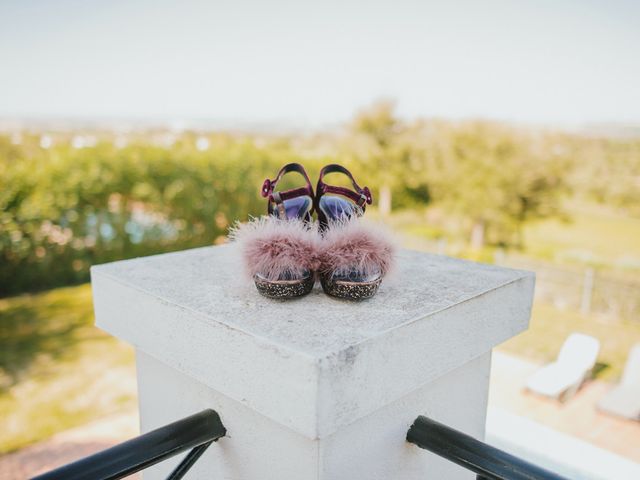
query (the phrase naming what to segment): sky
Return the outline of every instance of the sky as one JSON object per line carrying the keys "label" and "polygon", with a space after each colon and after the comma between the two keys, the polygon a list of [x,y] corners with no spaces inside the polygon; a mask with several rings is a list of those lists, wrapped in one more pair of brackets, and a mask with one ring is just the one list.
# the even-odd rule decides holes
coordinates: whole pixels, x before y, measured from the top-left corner
{"label": "sky", "polygon": [[542,124],[628,123],[640,124],[640,2],[632,0],[444,1],[418,0],[368,1],[198,0],[76,0],[0,0],[0,117],[204,119],[237,122],[319,125],[339,123],[349,118],[356,110],[381,97],[396,99],[400,114],[407,117],[486,118]]}

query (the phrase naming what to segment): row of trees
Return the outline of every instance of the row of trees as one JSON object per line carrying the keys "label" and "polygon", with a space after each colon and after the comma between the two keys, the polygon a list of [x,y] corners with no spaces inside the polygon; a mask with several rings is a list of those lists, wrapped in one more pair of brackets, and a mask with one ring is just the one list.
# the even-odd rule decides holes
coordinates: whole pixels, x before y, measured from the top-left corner
{"label": "row of trees", "polygon": [[389,215],[393,209],[416,208],[431,204],[455,221],[477,248],[486,242],[508,246],[521,244],[520,228],[527,221],[561,214],[562,197],[572,191],[616,204],[639,214],[640,141],[591,139],[562,133],[519,129],[488,122],[401,121],[390,102],[381,102],[356,114],[345,134],[316,137],[240,137],[216,133],[209,149],[197,148],[196,135],[186,133],[171,145],[157,146],[142,136],[122,149],[105,139],[88,148],[77,149],[65,142],[42,149],[38,138],[25,135],[19,145],[0,135],[0,295],[87,280],[89,265],[111,260],[223,242],[230,223],[265,211],[258,190],[265,177],[273,177],[281,165],[292,160],[304,163],[314,178],[323,164],[337,161],[352,169],[360,182],[372,188],[382,215]]}
{"label": "row of trees", "polygon": [[[518,128],[498,123],[482,121],[451,122],[419,120],[411,123],[403,122],[395,113],[393,101],[381,101],[359,112],[350,126],[355,136],[356,154],[363,168],[377,173],[376,180],[380,188],[380,212],[388,216],[394,203],[401,207],[413,201],[437,204],[465,225],[473,246],[479,248],[486,242],[508,246],[520,246],[522,242],[522,227],[527,221],[562,215],[562,201],[569,193],[626,209],[630,214],[640,216],[640,138],[620,139],[589,137],[548,130]],[[392,190],[403,195],[396,203],[392,201]]]}
{"label": "row of trees", "polygon": [[0,295],[87,280],[90,265],[118,259],[204,245],[223,240],[231,221],[262,212],[263,206],[257,191],[267,171],[269,175],[288,153],[277,148],[259,149],[247,142],[236,142],[218,151],[200,152],[188,142],[178,142],[169,150],[144,144],[118,149],[105,142],[91,148],[75,149],[65,146],[44,150],[25,145],[18,147],[2,139],[0,145]]}

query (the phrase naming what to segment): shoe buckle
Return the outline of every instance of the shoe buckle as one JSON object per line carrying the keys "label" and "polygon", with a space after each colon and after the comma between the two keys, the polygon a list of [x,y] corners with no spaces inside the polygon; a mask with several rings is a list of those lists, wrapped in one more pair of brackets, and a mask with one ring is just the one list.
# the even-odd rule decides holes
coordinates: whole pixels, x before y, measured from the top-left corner
{"label": "shoe buckle", "polygon": [[263,184],[261,192],[262,197],[266,198],[271,192],[273,188],[272,183],[269,179],[266,179]]}

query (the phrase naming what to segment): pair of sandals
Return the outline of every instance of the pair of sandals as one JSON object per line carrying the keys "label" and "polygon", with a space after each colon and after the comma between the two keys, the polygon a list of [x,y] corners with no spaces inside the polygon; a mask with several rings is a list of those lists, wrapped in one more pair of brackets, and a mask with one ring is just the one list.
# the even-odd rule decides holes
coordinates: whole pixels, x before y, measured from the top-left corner
{"label": "pair of sandals", "polygon": [[[359,220],[372,201],[372,195],[367,187],[361,188],[347,169],[337,164],[327,165],[321,170],[315,193],[304,167],[296,162],[284,166],[273,180],[265,180],[260,194],[268,201],[268,215],[238,226],[230,234],[240,245],[246,268],[260,293],[266,297],[284,299],[307,295],[312,289],[318,276],[323,289],[330,296],[351,300],[363,300],[375,295],[383,278],[390,270],[394,261],[394,247],[385,231]],[[277,183],[289,172],[299,173],[304,179],[305,185],[285,191],[276,191]],[[343,173],[351,182],[353,189],[326,184],[323,177],[330,173]],[[319,222],[312,221],[315,212]]]}

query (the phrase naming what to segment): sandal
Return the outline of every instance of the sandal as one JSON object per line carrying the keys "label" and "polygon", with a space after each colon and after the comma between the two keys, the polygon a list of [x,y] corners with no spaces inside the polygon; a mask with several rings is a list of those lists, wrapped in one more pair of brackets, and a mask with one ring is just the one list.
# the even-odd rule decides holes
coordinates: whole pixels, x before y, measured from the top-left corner
{"label": "sandal", "polygon": [[[395,249],[388,235],[384,230],[363,222],[360,218],[364,213],[366,206],[372,204],[372,195],[367,187],[361,188],[347,169],[339,165],[332,164],[325,167],[321,171],[316,190],[315,206],[323,235],[321,255],[320,279],[323,289],[328,295],[349,300],[362,300],[370,298],[377,292],[383,278],[393,267]],[[333,172],[343,173],[351,180],[354,190],[326,184],[323,180],[324,175]]]}
{"label": "sandal", "polygon": [[[318,251],[318,234],[311,221],[313,212],[314,192],[306,172],[301,164],[291,163],[283,166],[274,180],[265,180],[261,192],[262,196],[268,199],[268,215],[253,220],[246,224],[238,225],[232,230],[230,236],[239,243],[244,259],[246,270],[252,278],[259,292],[266,297],[284,299],[302,296],[310,292],[315,282],[315,270],[319,268]],[[305,186],[283,191],[275,191],[278,182],[288,172],[296,172],[301,174],[307,182]]]}

